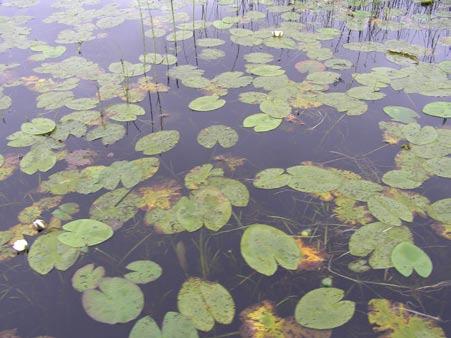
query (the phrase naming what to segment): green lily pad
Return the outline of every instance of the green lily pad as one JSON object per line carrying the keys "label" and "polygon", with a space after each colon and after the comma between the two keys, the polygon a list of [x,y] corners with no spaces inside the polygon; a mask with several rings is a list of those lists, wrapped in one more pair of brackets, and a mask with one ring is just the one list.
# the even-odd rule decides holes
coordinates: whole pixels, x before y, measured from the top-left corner
{"label": "green lily pad", "polygon": [[177,305],[181,314],[190,319],[197,329],[207,332],[211,330],[216,322],[223,324],[230,324],[234,318],[235,312],[235,305],[232,296],[223,286],[218,283],[208,281],[197,278],[190,278],[183,283],[178,295]]}
{"label": "green lily pad", "polygon": [[393,121],[401,122],[406,124],[410,123],[414,123],[419,116],[415,111],[409,108],[401,106],[385,106],[383,109],[384,112],[391,117]]}
{"label": "green lily pad", "polygon": [[249,192],[247,188],[244,184],[237,180],[229,178],[216,176],[217,177],[210,177],[208,180],[208,186],[217,188],[219,190],[226,196],[233,206],[240,207],[246,207],[248,204],[250,196]]}
{"label": "green lily pad", "polygon": [[407,241],[412,243],[412,235],[409,229],[404,226],[392,226],[378,222],[365,225],[357,230],[351,237],[349,243],[349,250],[352,255],[360,257],[365,257],[370,255],[369,264],[373,269],[384,269],[392,267],[391,254],[393,250],[399,243]]}
{"label": "green lily pad", "polygon": [[204,96],[197,98],[190,102],[189,107],[191,109],[195,111],[202,111],[202,112],[215,110],[220,108],[224,106],[226,101],[222,99],[218,98],[220,97],[216,95],[212,95],[210,96]]}
{"label": "green lily pad", "polygon": [[146,155],[154,155],[166,152],[174,148],[179,141],[180,137],[180,133],[176,130],[163,130],[156,132],[152,133],[143,137],[138,140],[135,146],[135,151],[142,151]]}
{"label": "green lily pad", "polygon": [[125,273],[124,278],[136,284],[145,284],[157,280],[161,276],[162,272],[161,266],[152,261],[148,260],[140,260],[129,263],[126,268],[134,272]]}
{"label": "green lily pad", "polygon": [[217,176],[224,176],[224,171],[220,168],[214,168],[212,164],[207,163],[203,165],[195,167],[188,172],[185,176],[184,181],[187,188],[192,190],[194,189],[198,189],[202,186],[207,184],[210,177]]}
{"label": "green lily pad", "polygon": [[394,248],[391,255],[391,259],[396,270],[404,276],[408,277],[413,273],[414,269],[421,277],[426,278],[431,274],[433,267],[432,261],[426,253],[420,248],[410,242],[401,242]]}
{"label": "green lily pad", "polygon": [[382,222],[389,225],[400,226],[403,220],[409,222],[413,222],[413,215],[411,211],[407,206],[400,202],[391,198],[381,195],[376,195],[371,197],[368,201],[368,208],[372,215]]}
{"label": "green lily pad", "polygon": [[31,175],[39,171],[42,172],[46,172],[52,168],[56,164],[57,158],[54,152],[53,152],[45,146],[40,147],[38,146],[33,146],[29,152],[21,159],[20,163],[20,167],[23,172],[29,175]]}
{"label": "green lily pad", "polygon": [[110,238],[113,234],[111,227],[104,223],[96,220],[88,219],[81,219],[72,221],[64,225],[62,229],[66,230],[58,236],[59,241],[71,247],[78,248],[100,244]]}
{"label": "green lily pad", "polygon": [[95,320],[104,323],[109,324],[126,323],[138,317],[142,310],[144,305],[144,295],[138,286],[124,278],[110,278],[106,277],[101,280],[97,289],[92,289],[84,291],[82,297],[82,301],[83,307],[88,315]]}
{"label": "green lily pad", "polygon": [[354,87],[348,90],[346,93],[349,96],[357,99],[368,100],[377,100],[381,99],[386,96],[385,95],[385,94],[378,91],[371,87],[364,86],[360,86],[358,87]]}
{"label": "green lily pad", "polygon": [[35,118],[30,121],[31,122],[26,122],[22,124],[21,129],[24,132],[31,135],[42,135],[47,134],[53,131],[56,127],[56,123],[52,120],[45,118]]}
{"label": "green lily pad", "polygon": [[110,106],[106,108],[105,113],[110,119],[121,122],[126,122],[135,121],[137,118],[137,116],[145,115],[145,110],[138,105],[134,104],[122,103],[118,103],[120,104],[115,104]]}
{"label": "green lily pad", "polygon": [[242,256],[248,265],[258,272],[267,276],[271,276],[276,272],[278,265],[290,270],[296,270],[301,260],[302,255],[298,246],[293,238],[282,231],[269,225],[261,224],[253,224],[246,228],[242,236],[240,246]]}
{"label": "green lily pad", "polygon": [[72,285],[74,289],[80,292],[83,292],[87,290],[96,289],[101,281],[105,275],[105,269],[101,266],[97,267],[93,264],[87,264],[76,271],[72,278]]}
{"label": "green lily pad", "polygon": [[443,224],[451,224],[451,198],[446,198],[437,201],[433,203],[427,208],[427,212],[429,215],[431,217],[435,220]]}
{"label": "green lily pad", "polygon": [[214,78],[213,77],[212,82],[224,88],[229,88],[227,89],[244,87],[252,83],[253,78],[250,76],[244,76],[243,72],[236,71],[233,71],[229,72],[225,72],[218,75]]}
{"label": "green lily pad", "polygon": [[119,124],[113,123],[107,123],[97,127],[87,132],[86,137],[87,141],[92,141],[100,139],[104,145],[109,145],[113,144],[121,139],[125,136],[126,132],[125,127]]}
{"label": "green lily pad", "polygon": [[270,131],[277,128],[281,124],[283,120],[278,118],[274,118],[266,114],[262,113],[258,113],[249,116],[245,118],[243,122],[243,126],[247,128],[253,128],[255,132],[263,132]]}
{"label": "green lily pad", "polygon": [[238,135],[236,131],[232,128],[224,125],[213,125],[208,127],[201,130],[198,135],[197,138],[198,143],[206,148],[210,149],[214,147],[217,143],[224,148],[228,148],[232,147],[237,143],[238,139]]}
{"label": "green lily pad", "polygon": [[425,105],[423,108],[423,112],[428,115],[434,116],[442,118],[451,118],[451,102],[437,101]]}
{"label": "green lily pad", "polygon": [[408,170],[404,170],[392,170],[385,173],[382,178],[382,181],[386,184],[393,187],[401,189],[413,189],[421,186],[423,182],[421,180],[417,180],[415,174]]}
{"label": "green lily pad", "polygon": [[342,326],[346,323],[353,317],[355,310],[355,302],[346,300],[342,300],[345,294],[343,290],[335,288],[320,288],[311,291],[304,295],[296,305],[295,314],[296,321],[303,326],[314,329],[331,329]]}
{"label": "green lily pad", "polygon": [[79,256],[79,250],[71,247],[59,241],[58,238],[62,231],[53,231],[49,233],[41,236],[36,239],[31,248],[27,258],[29,264],[32,269],[40,274],[44,275],[50,272],[54,268],[61,271],[65,271],[75,263]]}
{"label": "green lily pad", "polygon": [[287,116],[291,113],[291,108],[289,104],[284,100],[280,98],[277,98],[269,97],[260,103],[260,110],[270,116],[274,118],[283,118]]}
{"label": "green lily pad", "polygon": [[434,127],[430,126],[426,126],[421,129],[421,126],[415,123],[410,123],[402,128],[403,133],[405,137],[410,143],[418,145],[423,145],[431,143],[437,139],[438,135]]}
{"label": "green lily pad", "polygon": [[265,189],[274,189],[283,187],[289,183],[291,176],[285,173],[285,169],[279,168],[269,168],[261,171],[257,173],[255,178],[253,182],[253,185],[258,188]]}
{"label": "green lily pad", "polygon": [[423,163],[424,168],[428,173],[442,177],[449,178],[451,178],[451,158],[449,157],[436,157],[438,158],[434,158],[430,159]]}
{"label": "green lily pad", "polygon": [[266,77],[278,76],[283,74],[286,72],[280,66],[274,65],[258,64],[254,65],[250,64],[246,66],[247,71],[252,74],[259,76]]}
{"label": "green lily pad", "polygon": [[140,63],[134,64],[127,61],[122,61],[120,62],[115,62],[109,65],[108,69],[113,73],[123,75],[121,76],[128,77],[132,77],[141,75],[147,72],[151,69],[151,65],[147,64]]}
{"label": "green lily pad", "polygon": [[306,78],[307,81],[310,81],[314,83],[323,85],[332,84],[339,80],[340,76],[340,74],[338,73],[326,71],[321,71],[319,72],[315,72],[309,73],[309,74]]}
{"label": "green lily pad", "polygon": [[129,335],[129,338],[197,338],[199,337],[196,329],[188,318],[177,312],[167,312],[163,320],[162,329],[160,329],[155,321],[150,316],[146,316],[138,320],[133,327]]}
{"label": "green lily pad", "polygon": [[293,189],[304,192],[315,193],[321,193],[331,191],[336,189],[342,184],[342,179],[340,176],[329,170],[314,166],[298,165],[300,166],[294,166],[287,169],[288,174],[291,175],[290,181],[288,182],[288,186]]}

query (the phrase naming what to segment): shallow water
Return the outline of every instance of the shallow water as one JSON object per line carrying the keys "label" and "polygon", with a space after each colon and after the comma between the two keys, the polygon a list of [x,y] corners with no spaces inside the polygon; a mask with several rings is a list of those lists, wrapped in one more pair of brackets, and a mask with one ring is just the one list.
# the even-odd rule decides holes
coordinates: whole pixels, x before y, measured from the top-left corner
{"label": "shallow water", "polygon": [[[146,111],[134,121],[114,122],[126,127],[126,135],[107,147],[98,140],[88,142],[85,136],[69,138],[63,142],[68,152],[86,148],[96,152],[92,162],[84,165],[109,165],[115,161],[128,161],[147,157],[135,149],[135,143],[143,136],[162,130],[178,130],[181,138],[173,149],[157,155],[161,165],[155,175],[138,183],[132,192],[144,187],[166,186],[171,180],[184,197],[191,193],[184,185],[184,177],[194,167],[208,163],[224,168],[225,176],[243,182],[251,195],[246,207],[233,207],[233,214],[218,232],[203,227],[198,231],[163,234],[152,224],[146,224],[144,211],[140,210],[121,226],[109,223],[116,228],[113,236],[103,243],[89,247],[67,271],[53,270],[44,276],[31,270],[26,253],[0,261],[0,330],[16,329],[19,337],[127,337],[138,318],[149,315],[160,325],[167,311],[177,311],[177,296],[182,285],[190,276],[220,283],[230,292],[235,303],[233,321],[228,325],[216,324],[209,332],[198,331],[201,337],[240,337],[241,311],[264,300],[274,302],[278,316],[293,317],[297,301],[308,292],[321,287],[322,278],[332,277],[334,288],[343,289],[346,299],[356,302],[356,309],[350,321],[333,329],[331,337],[375,337],[382,335],[368,321],[368,302],[376,297],[404,303],[415,316],[441,327],[443,337],[451,335],[450,272],[448,258],[451,252],[448,238],[440,236],[430,226],[438,222],[427,215],[403,222],[413,234],[413,242],[428,254],[433,264],[432,274],[425,279],[415,273],[405,278],[393,268],[356,273],[349,270],[347,264],[358,258],[349,253],[348,243],[351,236],[363,224],[347,224],[334,216],[334,201],[322,201],[317,194],[298,191],[290,188],[260,189],[252,185],[257,173],[266,168],[286,168],[303,163],[350,171],[387,188],[381,177],[395,167],[394,157],[401,151],[409,151],[406,139],[394,144],[385,143],[379,121],[391,121],[382,108],[393,105],[407,107],[417,112],[419,125],[449,130],[449,121],[422,113],[424,105],[437,101],[449,102],[450,85],[449,71],[447,92],[434,95],[393,89],[388,82],[380,91],[386,96],[378,100],[360,100],[368,104],[366,112],[357,116],[345,115],[330,104],[304,108],[294,108],[276,129],[262,133],[243,127],[243,119],[259,111],[259,105],[240,102],[238,94],[250,91],[270,92],[250,85],[228,89],[223,107],[207,112],[194,111],[188,107],[191,101],[208,93],[187,86],[167,73],[175,65],[153,64],[145,76],[124,77],[119,85],[123,95],[138,79],[149,78],[169,88],[146,92],[137,104]],[[35,69],[42,64],[58,62],[73,56],[83,57],[97,64],[106,74],[111,63],[125,61],[138,64],[140,54],[152,52],[177,54],[177,66],[191,64],[205,71],[203,77],[210,79],[224,72],[239,71],[256,78],[246,66],[245,54],[263,51],[274,56],[270,64],[280,66],[291,80],[300,85],[308,74],[299,72],[294,65],[301,61],[318,58],[324,63],[332,57],[349,60],[353,65],[343,70],[325,69],[339,73],[339,80],[316,92],[315,101],[324,93],[343,92],[359,85],[351,74],[369,72],[375,67],[407,68],[449,61],[450,2],[442,1],[426,7],[409,1],[364,2],[360,3],[301,1],[291,4],[283,2],[200,3],[174,2],[175,25],[192,22],[192,18],[210,23],[225,17],[243,17],[251,10],[266,14],[259,20],[241,20],[230,27],[256,31],[266,28],[283,30],[286,37],[294,36],[292,49],[240,45],[232,41],[229,29],[219,29],[212,25],[194,31],[194,37],[181,41],[167,41],[165,37],[174,30],[169,2],[119,1],[113,3],[123,11],[106,10],[93,12],[112,4],[105,1],[40,1],[2,1],[0,7],[0,65],[19,64],[0,75],[0,84],[13,103],[2,111],[0,154],[23,157],[31,147],[10,147],[6,138],[20,129],[23,123],[39,116],[56,121],[75,110],[66,107],[36,108],[37,93],[30,88],[31,76],[50,79],[53,74],[39,74]],[[78,269],[89,263],[105,267],[107,276],[123,276],[128,262],[150,259],[162,267],[163,273],[156,281],[138,285],[145,297],[144,307],[137,318],[121,324],[109,325],[92,319],[82,307],[81,294],[72,287],[71,278]],[[325,253],[324,261],[311,271],[299,270],[290,271],[280,266],[273,276],[265,276],[249,266],[240,254],[240,240],[246,227],[254,223],[269,224]],[[17,216],[23,209],[52,194],[39,191],[40,182],[67,168],[66,153],[48,170],[31,174],[22,172],[17,161],[14,173],[0,181],[0,230],[5,231],[19,223]],[[208,150],[195,140],[200,130],[217,123],[232,127],[240,135],[237,144],[227,150],[218,145]],[[80,74],[80,83],[73,90],[74,97],[102,97],[95,108],[103,114],[111,104],[123,102],[116,92],[113,98],[103,99],[101,85],[88,74]],[[417,193],[433,202],[451,197],[449,178],[432,175],[416,189],[397,189]],[[388,51],[359,52],[343,47],[348,42],[384,42],[402,39],[401,49],[405,54],[396,63],[387,58]],[[59,204],[74,202],[81,208],[72,219],[93,218],[89,210],[94,201],[109,191],[102,189],[91,194],[66,193]],[[32,41],[43,41],[53,46],[60,45],[66,48],[62,55],[42,61],[30,61]],[[315,40],[322,27],[336,28],[331,38],[319,41],[333,56],[321,60],[325,50],[318,56],[307,56],[308,38]],[[226,43],[215,48],[223,51],[225,56],[214,60],[201,59],[201,51],[209,48],[197,46],[195,41],[206,37],[221,39]],[[92,32],[92,40],[56,42],[61,31],[76,26]],[[31,30],[21,43],[19,36],[10,40],[10,20],[25,15],[31,19],[21,26]],[[125,18],[124,22],[110,28],[91,27],[99,18]],[[277,11],[299,13],[294,21],[303,24],[295,29],[283,25],[284,20]],[[400,11],[391,22],[403,22],[402,27],[385,30],[388,7]],[[360,31],[343,19],[367,14],[374,18],[363,20]],[[241,158],[243,163],[232,171],[218,156]],[[164,35],[155,39],[141,34],[152,29],[151,13],[154,27],[164,30]],[[37,217],[51,223],[54,206]],[[45,23],[57,13],[71,13],[56,23]],[[25,236],[31,244],[47,232]],[[28,2],[30,6],[21,9],[15,6]],[[186,254],[176,252],[181,245],[185,248]],[[112,122],[107,113],[102,123]],[[57,227],[69,221],[54,222]],[[267,85],[276,79],[267,77]]]}

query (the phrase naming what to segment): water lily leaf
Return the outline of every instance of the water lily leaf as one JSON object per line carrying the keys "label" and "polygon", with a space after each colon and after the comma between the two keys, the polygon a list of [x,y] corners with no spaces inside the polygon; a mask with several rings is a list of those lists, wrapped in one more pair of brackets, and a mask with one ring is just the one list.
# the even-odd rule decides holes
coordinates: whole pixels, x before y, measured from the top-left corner
{"label": "water lily leaf", "polygon": [[232,208],[231,203],[227,197],[218,189],[213,187],[205,187],[194,191],[192,197],[189,199],[183,197],[180,203],[182,203],[177,211],[177,219],[182,226],[187,230],[191,232],[197,230],[203,226],[213,231],[218,231],[228,222],[232,214]]}
{"label": "water lily leaf", "polygon": [[274,58],[272,54],[261,52],[256,52],[252,53],[249,53],[243,56],[244,60],[251,63],[257,64],[262,64],[271,62],[273,59]]}
{"label": "water lily leaf", "polygon": [[402,242],[412,242],[412,235],[409,229],[404,226],[392,226],[379,222],[375,222],[364,226],[358,229],[351,237],[349,243],[349,250],[352,255],[360,257],[365,257],[370,255],[369,262],[370,266],[374,269],[384,269],[393,267],[393,263],[391,261],[391,254],[394,248],[397,245]]}
{"label": "water lily leaf", "polygon": [[345,223],[353,225],[360,224],[366,224],[370,222],[372,218],[368,211],[366,207],[357,204],[355,200],[344,196],[340,196],[335,199],[336,208],[335,206],[334,210],[334,214],[336,218]]}
{"label": "water lily leaf", "polygon": [[113,73],[123,75],[121,76],[128,77],[132,77],[136,76],[141,75],[151,70],[151,65],[147,64],[140,63],[134,64],[127,61],[121,61],[119,62],[115,62],[109,65],[108,69]]}
{"label": "water lily leaf", "polygon": [[423,316],[416,315],[410,311],[408,307],[404,304],[390,301],[386,299],[377,298],[375,299],[371,299],[368,304],[369,308],[368,315],[368,320],[373,326],[374,331],[382,334],[388,337],[417,337],[440,338],[445,338],[446,336],[443,330],[438,326],[436,321]]}
{"label": "water lily leaf", "polygon": [[82,301],[83,307],[88,315],[95,320],[104,323],[109,324],[126,323],[138,317],[142,310],[144,305],[144,295],[138,286],[126,279],[116,277],[112,278],[106,277],[101,280],[97,289],[93,289],[84,291],[82,297]]}
{"label": "water lily leaf", "polygon": [[99,101],[97,98],[77,98],[79,99],[74,99],[66,104],[66,107],[70,109],[83,111],[84,110],[89,110],[94,108],[98,105]]}
{"label": "water lily leaf", "polygon": [[393,121],[401,122],[406,124],[410,123],[414,123],[419,116],[415,111],[409,108],[401,106],[385,106],[383,109],[384,112],[391,117]]}
{"label": "water lily leaf", "polygon": [[415,174],[408,170],[404,170],[393,170],[386,172],[382,178],[382,181],[386,184],[393,187],[403,189],[413,189],[418,187],[422,185],[423,181],[419,181],[415,175]]}
{"label": "water lily leaf", "polygon": [[176,130],[163,130],[156,132],[152,133],[143,137],[138,140],[135,146],[135,151],[142,151],[146,155],[154,155],[166,152],[172,149],[179,141],[180,137],[180,133]]}
{"label": "water lily leaf", "polygon": [[381,195],[376,195],[371,197],[368,201],[368,208],[372,215],[382,222],[390,225],[399,226],[402,224],[402,220],[409,222],[413,222],[413,216],[411,211],[407,206],[400,202],[391,198]]}
{"label": "water lily leaf", "polygon": [[321,71],[317,72],[312,72],[307,75],[306,80],[311,81],[311,82],[323,85],[332,84],[339,80],[340,76],[340,74],[335,72],[325,71]]}
{"label": "water lily leaf", "polygon": [[222,45],[226,42],[225,41],[220,39],[214,38],[202,38],[196,40],[196,45],[200,47],[217,47]]}
{"label": "water lily leaf", "polygon": [[325,70],[326,68],[324,64],[318,61],[314,60],[303,60],[305,61],[300,61],[295,64],[295,67],[299,72],[304,73],[308,73],[321,72]]}
{"label": "water lily leaf", "polygon": [[198,143],[206,148],[210,149],[214,147],[217,143],[224,148],[228,148],[232,147],[237,143],[238,139],[238,134],[233,128],[223,125],[213,125],[208,127],[201,130],[198,135],[197,138]]}
{"label": "water lily leaf", "polygon": [[302,255],[293,237],[290,236],[278,229],[268,225],[262,224],[253,224],[246,228],[242,236],[240,245],[241,249],[241,253],[246,263],[258,272],[267,276],[271,276],[276,272],[278,265],[290,270],[296,270]]}
{"label": "water lily leaf", "polygon": [[261,303],[247,308],[241,312],[240,317],[243,324],[240,329],[240,334],[242,338],[255,338],[259,337],[284,338],[329,338],[331,335],[331,330],[315,330],[304,327],[297,323],[293,317],[283,318],[279,317],[275,312],[274,305],[270,302],[265,300]]}
{"label": "water lily leaf", "polygon": [[188,172],[185,176],[184,181],[187,188],[192,190],[194,189],[198,189],[202,186],[207,184],[209,177],[216,176],[224,176],[224,171],[220,168],[214,168],[212,164],[206,164],[195,167]]}
{"label": "water lily leaf", "polygon": [[449,157],[438,157],[436,158],[430,159],[425,162],[424,162],[423,166],[426,171],[431,174],[447,178],[451,178],[451,158]]}
{"label": "water lily leaf", "polygon": [[350,180],[344,180],[343,184],[337,190],[342,194],[348,197],[361,201],[368,201],[370,198],[372,196],[383,190],[382,186],[376,183],[369,181],[361,179],[361,180],[354,179]]}
{"label": "water lily leaf", "polygon": [[350,61],[346,59],[337,58],[333,58],[333,59],[326,60],[324,64],[329,68],[331,68],[337,70],[342,70],[351,68],[353,65],[354,64]]}
{"label": "water lily leaf", "polygon": [[295,311],[295,315],[296,321],[307,328],[318,329],[332,329],[341,326],[349,321],[353,317],[355,310],[355,302],[346,300],[342,300],[345,294],[343,290],[335,288],[320,288],[311,291],[304,295],[297,304]]}
{"label": "water lily leaf", "polygon": [[231,88],[237,88],[244,87],[252,83],[253,78],[250,76],[244,76],[243,72],[236,71],[232,71],[230,72],[225,72],[218,75],[214,78],[213,77],[212,82],[222,87],[230,89]]}
{"label": "water lily leaf", "polygon": [[46,118],[35,118],[30,121],[31,122],[26,122],[22,124],[21,129],[24,132],[31,135],[40,135],[47,134],[53,131],[56,127],[56,125],[54,121]]}
{"label": "water lily leaf", "polygon": [[182,30],[178,30],[174,32],[167,35],[166,38],[167,41],[171,41],[172,42],[177,41],[181,41],[189,39],[193,36],[193,32],[192,31]]}
{"label": "water lily leaf", "polygon": [[277,76],[281,75],[285,73],[285,70],[280,67],[281,66],[273,65],[260,64],[252,65],[254,64],[250,64],[246,65],[246,70],[250,73],[258,76],[267,77]]}
{"label": "water lily leaf", "polygon": [[246,207],[249,201],[250,196],[249,192],[247,188],[244,184],[237,180],[229,178],[223,177],[210,177],[208,180],[208,186],[214,187],[221,191],[229,200],[233,206],[240,207]]}
{"label": "water lily leaf", "polygon": [[202,111],[202,112],[215,110],[220,108],[224,106],[226,101],[222,99],[218,98],[220,97],[216,95],[212,95],[210,96],[204,96],[197,98],[190,102],[189,107],[191,109],[195,111]]}
{"label": "water lily leaf", "polygon": [[20,162],[20,167],[23,172],[29,175],[31,175],[39,171],[46,172],[52,168],[56,164],[57,158],[54,152],[45,146],[40,147],[35,145],[22,159]]}
{"label": "water lily leaf", "polygon": [[88,141],[92,141],[96,140],[101,139],[104,145],[109,145],[113,144],[123,138],[126,134],[126,130],[124,126],[119,124],[113,123],[107,123],[97,127],[91,130],[86,134],[86,138]]}
{"label": "water lily leaf", "polygon": [[385,95],[384,93],[378,91],[371,87],[364,86],[360,86],[358,87],[354,87],[348,90],[346,93],[349,96],[357,99],[368,100],[377,100],[381,99],[386,96]]}
{"label": "water lily leaf", "polygon": [[283,118],[287,116],[291,113],[291,108],[289,104],[284,100],[280,98],[278,98],[268,97],[260,103],[260,110],[264,113],[265,113],[274,118]]}
{"label": "water lily leaf", "polygon": [[411,143],[418,145],[423,145],[431,143],[437,139],[438,135],[434,127],[430,126],[426,126],[421,129],[421,126],[415,123],[410,123],[402,128],[403,133],[406,139]]}
{"label": "water lily leaf", "polygon": [[181,314],[177,312],[167,312],[164,318],[161,331],[157,324],[150,316],[146,316],[137,321],[133,327],[128,337],[130,338],[198,338],[198,334],[196,329],[191,321]]}
{"label": "water lily leaf", "polygon": [[88,219],[79,219],[65,224],[62,229],[66,230],[58,236],[59,241],[71,247],[78,248],[100,244],[110,238],[113,234],[111,227],[104,223],[96,220]]}
{"label": "water lily leaf", "polygon": [[247,128],[253,128],[255,132],[264,132],[269,131],[275,129],[282,123],[283,119],[270,117],[268,114],[261,113],[257,113],[249,116],[245,118],[243,122],[243,126]]}
{"label": "water lily leaf", "polygon": [[273,189],[280,188],[288,184],[291,178],[291,176],[285,173],[285,169],[279,168],[269,168],[261,171],[257,173],[253,183],[255,187],[263,189]]}
{"label": "water lily leaf", "polygon": [[110,106],[106,108],[105,113],[110,119],[121,122],[126,122],[135,121],[139,115],[140,116],[145,115],[145,110],[141,107],[139,105],[126,103],[115,104]]}
{"label": "water lily leaf", "polygon": [[288,186],[293,189],[304,192],[315,193],[321,193],[331,191],[336,189],[342,184],[342,178],[329,170],[314,166],[298,165],[300,166],[294,166],[287,169],[288,174],[291,175],[290,181],[288,182]]}
{"label": "water lily leaf", "polygon": [[74,289],[80,292],[83,292],[87,290],[96,289],[101,281],[105,275],[105,269],[101,266],[97,267],[93,264],[87,264],[76,271],[72,278],[72,285]]}
{"label": "water lily leaf", "polygon": [[413,244],[409,242],[402,242],[397,245],[393,250],[391,255],[391,259],[394,266],[396,270],[404,276],[408,277],[413,273],[414,269],[421,277],[426,278],[431,274],[433,266],[431,260],[427,254],[420,248]]}
{"label": "water lily leaf", "polygon": [[178,295],[178,299],[177,303],[180,313],[192,321],[192,322],[197,329],[207,332],[211,330],[216,322],[223,324],[230,324],[234,318],[235,312],[235,305],[232,296],[223,286],[218,283],[208,281],[197,278],[190,278],[183,283]]}
{"label": "water lily leaf", "polygon": [[148,260],[140,260],[129,263],[126,268],[134,272],[125,273],[124,278],[136,284],[145,284],[157,280],[161,276],[162,272],[162,268],[156,263],[152,261]]}
{"label": "water lily leaf", "polygon": [[439,200],[435,202],[428,207],[427,212],[431,218],[432,217],[435,220],[442,223],[443,224],[451,224],[451,198],[447,198],[445,199]]}
{"label": "water lily leaf", "polygon": [[50,272],[54,268],[61,271],[65,271],[75,263],[79,256],[79,250],[71,247],[59,241],[58,238],[62,231],[53,231],[38,237],[33,244],[28,255],[28,262],[31,268],[32,269],[40,274],[44,275]]}
{"label": "water lily leaf", "polygon": [[423,112],[428,115],[434,116],[442,118],[451,118],[451,102],[437,101],[425,105],[423,108]]}

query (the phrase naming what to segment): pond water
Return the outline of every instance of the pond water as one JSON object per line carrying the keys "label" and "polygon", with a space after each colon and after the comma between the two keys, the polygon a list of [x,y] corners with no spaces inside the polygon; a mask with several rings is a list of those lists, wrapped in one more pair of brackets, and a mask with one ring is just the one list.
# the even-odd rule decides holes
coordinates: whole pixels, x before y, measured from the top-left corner
{"label": "pond water", "polygon": [[[202,1],[0,0],[0,284],[0,337],[128,337],[132,338],[225,337],[451,337],[451,245],[451,130],[447,118],[451,118],[451,1],[375,1],[367,0],[291,1]],[[23,253],[14,250],[23,238],[29,245]],[[38,232],[35,220],[42,220],[45,229]]]}

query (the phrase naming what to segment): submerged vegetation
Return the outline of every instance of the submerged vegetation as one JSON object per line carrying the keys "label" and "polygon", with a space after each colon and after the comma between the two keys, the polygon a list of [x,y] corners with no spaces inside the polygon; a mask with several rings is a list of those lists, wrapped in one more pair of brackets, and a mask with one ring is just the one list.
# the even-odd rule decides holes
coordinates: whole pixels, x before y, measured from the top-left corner
{"label": "submerged vegetation", "polygon": [[0,113],[2,117],[0,156],[0,337],[82,337],[177,338],[214,337],[274,338],[293,337],[450,337],[451,237],[451,131],[448,120],[451,116],[450,1],[384,0],[207,1],[163,0],[86,1],[5,0],[0,3]]}

